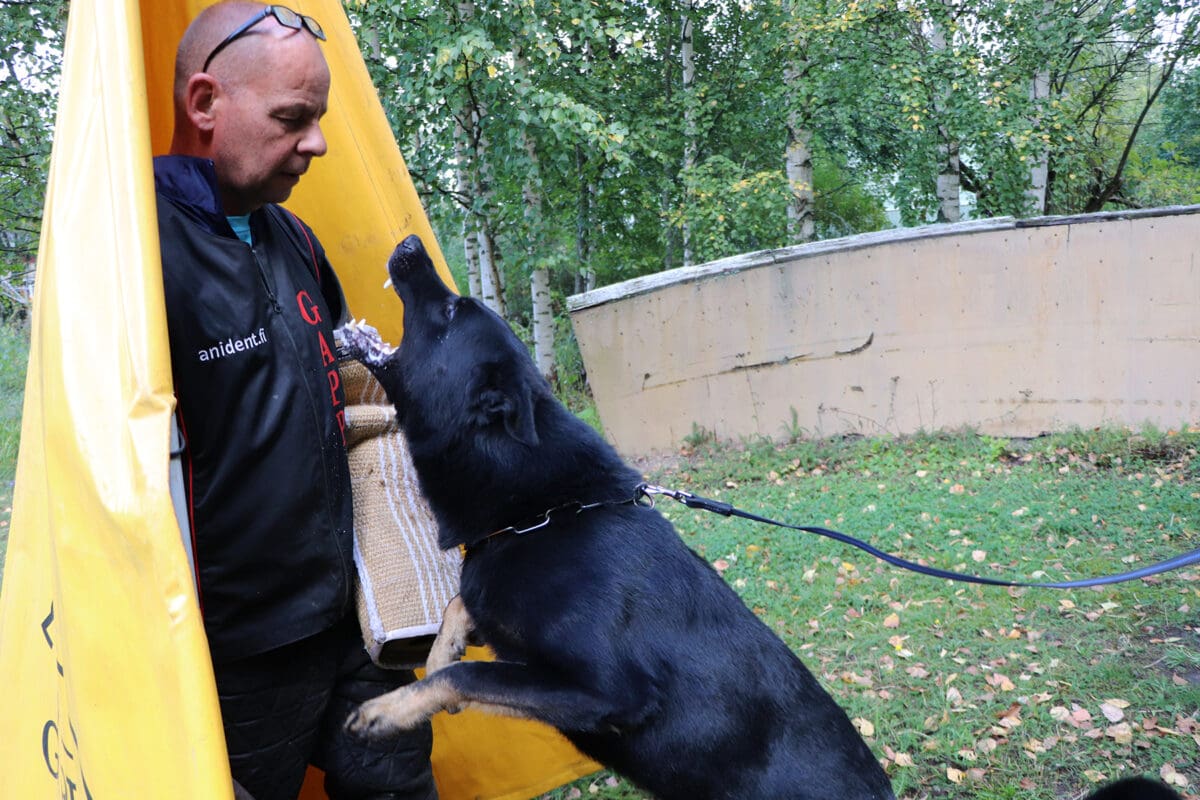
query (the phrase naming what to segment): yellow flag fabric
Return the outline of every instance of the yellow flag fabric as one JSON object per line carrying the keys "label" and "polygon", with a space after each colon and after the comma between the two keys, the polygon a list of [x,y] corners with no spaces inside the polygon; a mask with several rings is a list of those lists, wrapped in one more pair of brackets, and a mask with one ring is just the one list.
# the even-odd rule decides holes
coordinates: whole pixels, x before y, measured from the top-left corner
{"label": "yellow flag fabric", "polygon": [[[207,4],[199,0],[72,0],[32,315],[31,346],[11,530],[0,598],[0,683],[7,691],[0,713],[0,798],[54,798],[219,800],[233,796],[207,646],[168,487],[169,429],[173,403],[150,156],[167,151],[172,128],[171,87],[175,44],[191,19]],[[353,314],[370,320],[393,343],[401,336],[399,301],[382,287],[386,259],[395,243],[411,232],[421,235],[447,281],[451,280],[338,0],[293,0],[290,6],[321,21],[329,37],[325,49],[332,75],[330,110],[323,124],[330,154],[316,161],[288,205],[314,227],[342,279]],[[435,772],[443,800],[528,798],[596,768],[553,731],[534,724],[465,713],[435,718]],[[303,797],[322,797],[310,780]]]}

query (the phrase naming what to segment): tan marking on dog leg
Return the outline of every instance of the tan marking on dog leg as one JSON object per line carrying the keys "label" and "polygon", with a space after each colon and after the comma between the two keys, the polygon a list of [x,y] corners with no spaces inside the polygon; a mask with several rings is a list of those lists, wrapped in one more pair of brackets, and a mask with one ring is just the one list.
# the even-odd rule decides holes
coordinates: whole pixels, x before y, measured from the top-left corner
{"label": "tan marking on dog leg", "polygon": [[460,596],[455,596],[450,602],[445,610],[442,623],[425,665],[426,675],[429,676],[459,660],[465,652],[468,637],[475,625]]}
{"label": "tan marking on dog leg", "polygon": [[444,709],[461,707],[465,700],[448,681],[421,680],[371,700],[363,704],[348,717],[346,727],[356,734],[381,735],[389,732],[414,728],[428,720],[432,715]]}

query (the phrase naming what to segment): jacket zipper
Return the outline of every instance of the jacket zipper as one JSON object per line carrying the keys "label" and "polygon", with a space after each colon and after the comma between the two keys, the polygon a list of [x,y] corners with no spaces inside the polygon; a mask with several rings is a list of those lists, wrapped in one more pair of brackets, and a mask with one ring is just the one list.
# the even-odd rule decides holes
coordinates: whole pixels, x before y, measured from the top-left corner
{"label": "jacket zipper", "polygon": [[[344,580],[342,597],[343,605],[350,601],[354,578],[351,566],[345,559],[341,549],[336,540],[338,528],[338,521],[331,505],[335,493],[333,487],[328,484],[330,471],[323,443],[320,449],[322,461],[321,473],[325,482],[326,513],[331,534],[334,538],[334,544],[342,564]],[[283,309],[270,283],[267,269],[256,247],[250,248],[263,285],[274,312],[279,317],[283,318]],[[290,326],[283,320],[281,324],[292,350],[293,355],[303,374],[309,367],[304,361]],[[309,406],[317,423],[315,427],[323,439],[323,433],[320,423],[322,416],[308,380],[303,380],[309,402]],[[353,536],[352,528],[348,533]]]}
{"label": "jacket zipper", "polygon": [[274,311],[277,315],[282,315],[282,307],[268,279],[267,272],[257,248],[250,246],[251,252],[258,270],[259,276]]}

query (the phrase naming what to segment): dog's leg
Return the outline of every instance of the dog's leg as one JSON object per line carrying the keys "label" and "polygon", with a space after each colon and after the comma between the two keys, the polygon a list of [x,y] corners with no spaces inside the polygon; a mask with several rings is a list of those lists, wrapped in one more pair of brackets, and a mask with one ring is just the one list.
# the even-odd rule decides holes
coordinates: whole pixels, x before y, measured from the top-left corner
{"label": "dog's leg", "polygon": [[[349,715],[345,723],[345,728],[359,735],[379,736],[391,732],[415,728],[439,711],[448,710],[457,711],[461,706],[463,699],[449,682],[426,678],[375,698],[363,704]],[[438,675],[446,675],[448,670],[442,670]]]}
{"label": "dog's leg", "polygon": [[581,685],[566,682],[561,675],[510,662],[472,662],[455,663],[422,680],[366,702],[350,715],[346,724],[348,729],[359,734],[380,735],[417,726],[439,711],[467,707],[490,713],[539,720],[562,730],[593,731],[614,731],[639,724],[657,711],[657,699],[648,682],[630,683],[630,690],[615,698]]}
{"label": "dog's leg", "polygon": [[425,666],[427,677],[461,659],[465,651],[469,636],[474,628],[474,623],[460,596],[455,596],[448,605],[443,615],[443,620],[433,644]]}

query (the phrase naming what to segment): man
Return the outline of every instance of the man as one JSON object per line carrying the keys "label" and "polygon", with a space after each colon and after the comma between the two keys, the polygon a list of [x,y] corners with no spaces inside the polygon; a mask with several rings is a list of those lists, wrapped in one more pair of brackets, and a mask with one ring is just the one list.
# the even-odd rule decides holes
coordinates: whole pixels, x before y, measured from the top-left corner
{"label": "man", "polygon": [[154,159],[168,323],[197,586],[213,661],[233,777],[257,800],[295,800],[310,761],[326,771],[326,789],[333,800],[436,798],[429,762],[431,732],[376,744],[349,736],[341,726],[347,714],[361,702],[413,679],[411,674],[380,670],[367,659],[354,615],[351,496],[343,433],[344,401],[334,361],[332,328],[345,314],[344,297],[323,250],[310,229],[280,206],[314,159],[327,152],[320,122],[327,108],[330,74],[320,48],[324,33],[316,21],[288,9],[237,0],[210,6],[190,26],[178,46],[174,89],[175,127],[170,155]]}

